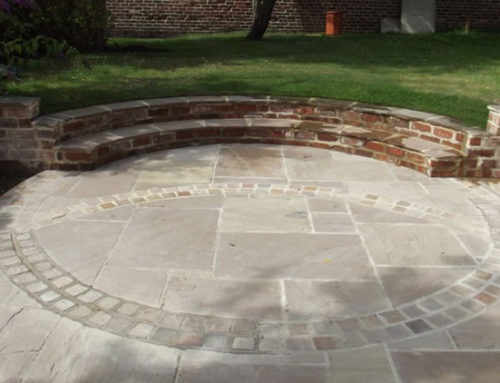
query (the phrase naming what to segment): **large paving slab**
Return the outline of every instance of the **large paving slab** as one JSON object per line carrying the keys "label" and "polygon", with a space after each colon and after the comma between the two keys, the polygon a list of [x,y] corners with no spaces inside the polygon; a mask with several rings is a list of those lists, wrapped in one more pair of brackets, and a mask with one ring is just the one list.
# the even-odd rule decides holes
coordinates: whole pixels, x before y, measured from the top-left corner
{"label": "large paving slab", "polygon": [[[108,253],[112,249],[121,233],[124,228],[124,223],[120,222],[98,222],[77,221],[73,222],[60,223],[42,228],[35,233],[42,247],[47,250],[50,256],[57,261],[60,265],[85,283],[92,283],[98,274],[107,257]],[[87,238],[88,240],[81,241],[83,238]]]}
{"label": "large paving slab", "polygon": [[165,309],[175,312],[188,312],[200,315],[219,315],[224,317],[275,320],[281,319],[281,288],[279,282],[267,281],[240,281],[173,278],[168,281],[164,304]]}
{"label": "large paving slab", "polygon": [[395,352],[392,354],[397,371],[400,376],[402,381],[410,383],[428,382],[433,383],[463,382],[486,383],[497,381],[500,374],[500,352],[494,352]]}
{"label": "large paving slab", "polygon": [[256,233],[223,233],[220,238],[219,250],[215,267],[215,275],[219,277],[253,279],[272,279],[295,278],[343,280],[376,280],[372,266],[360,239],[358,235],[290,234]]}
{"label": "large paving slab", "polygon": [[388,354],[383,346],[376,346],[359,350],[343,352],[332,352],[329,354],[330,360],[330,382],[347,383],[369,382],[378,383],[394,383],[396,382],[392,369],[390,359]]}
{"label": "large paving slab", "polygon": [[285,292],[288,305],[288,314],[290,319],[295,320],[320,320],[323,318],[340,318],[350,316],[354,314],[367,314],[376,311],[390,308],[390,305],[384,294],[383,290],[378,282],[370,281],[365,282],[335,281],[285,281]]}
{"label": "large paving slab", "polygon": [[274,198],[267,196],[265,197],[246,198],[244,197],[230,197],[225,200],[221,226],[222,232],[311,232],[311,224],[309,219],[305,200],[301,197],[280,197]]}
{"label": "large paving slab", "polygon": [[203,269],[211,268],[213,262],[215,242],[215,232],[218,219],[218,212],[211,210],[195,210],[151,208],[138,208],[120,239],[114,247],[109,259],[108,264],[113,267],[131,267],[162,269],[172,268]]}
{"label": "large paving slab", "polygon": [[474,269],[469,267],[465,268],[433,268],[427,267],[423,268],[409,267],[379,267],[378,272],[385,291],[394,306],[398,306],[407,303],[440,290],[446,287],[461,278],[472,272]]}
{"label": "large paving slab", "polygon": [[48,171],[39,174],[0,199],[0,381],[53,382],[342,382],[494,382],[498,375],[500,276],[500,192],[497,185],[478,180],[431,179],[412,171],[376,161],[312,148],[226,145],[171,150],[134,157],[108,165],[95,172]]}
{"label": "large paving slab", "polygon": [[216,177],[225,178],[272,178],[281,179],[285,178],[285,172],[281,152],[279,148],[265,148],[238,146],[224,148],[220,150],[215,175]]}
{"label": "large paving slab", "polygon": [[473,260],[465,249],[455,237],[449,232],[448,228],[434,224],[413,224],[397,225],[377,224],[365,225],[359,226],[367,247],[376,264],[381,265],[403,266],[416,265],[429,266],[433,265],[450,266],[475,264]]}

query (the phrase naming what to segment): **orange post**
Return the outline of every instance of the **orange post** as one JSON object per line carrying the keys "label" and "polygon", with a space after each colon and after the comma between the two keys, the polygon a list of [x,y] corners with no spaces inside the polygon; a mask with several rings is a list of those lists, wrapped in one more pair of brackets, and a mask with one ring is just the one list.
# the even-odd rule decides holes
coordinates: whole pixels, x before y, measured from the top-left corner
{"label": "orange post", "polygon": [[341,34],[342,26],[342,13],[338,11],[328,11],[326,14],[326,35],[339,35]]}

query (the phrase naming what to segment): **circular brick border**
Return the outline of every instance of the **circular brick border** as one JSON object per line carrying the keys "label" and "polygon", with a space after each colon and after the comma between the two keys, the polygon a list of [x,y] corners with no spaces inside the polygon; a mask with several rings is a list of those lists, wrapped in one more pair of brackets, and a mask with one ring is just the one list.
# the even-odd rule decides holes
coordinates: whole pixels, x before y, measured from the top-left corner
{"label": "circular brick border", "polygon": [[[478,315],[500,299],[500,241],[496,241],[486,256],[474,271],[443,289],[409,303],[388,310],[334,320],[326,318],[320,322],[271,322],[174,313],[121,299],[81,283],[52,260],[37,243],[32,232],[0,232],[0,265],[7,276],[45,308],[86,325],[124,336],[178,348],[198,348],[226,352],[257,353],[286,353],[355,348],[378,343],[387,343],[416,337],[434,331],[442,330]],[[456,214],[404,201],[393,201],[376,195],[345,193],[332,188],[312,185],[281,185],[246,183],[239,184],[224,184],[197,185],[129,193],[100,199],[98,204],[91,206],[84,202],[61,209],[56,209],[34,221],[34,228],[57,222],[123,206],[158,200],[213,195],[300,195],[308,197],[337,198],[410,216],[438,222],[470,232],[474,231],[473,222]]]}

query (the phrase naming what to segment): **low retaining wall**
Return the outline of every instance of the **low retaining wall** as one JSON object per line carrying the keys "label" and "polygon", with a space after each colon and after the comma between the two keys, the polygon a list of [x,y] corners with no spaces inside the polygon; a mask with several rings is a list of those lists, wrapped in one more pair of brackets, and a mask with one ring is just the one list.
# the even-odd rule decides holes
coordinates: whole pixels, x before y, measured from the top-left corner
{"label": "low retaining wall", "polygon": [[260,143],[311,146],[375,158],[417,170],[430,176],[451,177],[500,177],[500,106],[491,106],[486,131],[467,127],[447,117],[399,108],[385,107],[338,100],[274,97],[209,96],[142,100],[104,105],[66,111],[38,117],[39,98],[0,98],[0,164],[5,168],[20,165],[32,169],[91,169],[104,163],[135,154],[184,146],[223,143]]}

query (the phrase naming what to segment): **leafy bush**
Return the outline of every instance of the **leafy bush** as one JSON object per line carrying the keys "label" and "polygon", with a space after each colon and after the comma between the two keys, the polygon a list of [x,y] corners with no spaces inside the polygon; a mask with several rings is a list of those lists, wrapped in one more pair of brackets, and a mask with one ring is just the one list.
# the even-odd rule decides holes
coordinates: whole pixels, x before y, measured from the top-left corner
{"label": "leafy bush", "polygon": [[56,58],[58,57],[65,58],[69,53],[73,53],[75,51],[65,43],[46,36],[40,35],[33,38],[26,40],[20,37],[16,39],[5,42],[0,42],[0,61],[10,65],[17,64],[24,59],[34,59],[42,57]]}
{"label": "leafy bush", "polygon": [[35,28],[32,22],[33,16],[36,10],[36,6],[34,2],[30,0],[0,0],[0,41],[5,42],[19,38],[28,39],[36,35]]}
{"label": "leafy bush", "polygon": [[97,51],[105,49],[108,31],[109,13],[106,9],[106,4],[105,0],[36,0],[37,7],[36,18],[36,29],[38,33],[44,35],[60,40],[66,41],[69,45],[76,48],[81,52]]}
{"label": "leafy bush", "polygon": [[53,38],[59,41],[65,41],[71,46],[83,52],[104,50],[106,44],[108,29],[109,13],[106,9],[106,0],[0,0],[0,41],[5,42],[18,39],[29,40],[41,35]]}

